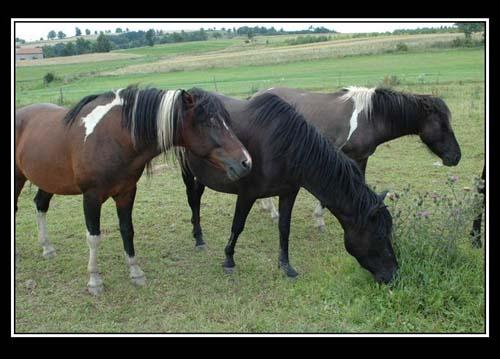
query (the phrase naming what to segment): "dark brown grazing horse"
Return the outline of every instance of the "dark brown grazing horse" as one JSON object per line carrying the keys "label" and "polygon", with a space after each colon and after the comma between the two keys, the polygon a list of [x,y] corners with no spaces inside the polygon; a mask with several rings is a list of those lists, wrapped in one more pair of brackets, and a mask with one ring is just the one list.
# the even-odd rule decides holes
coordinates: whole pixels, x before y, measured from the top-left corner
{"label": "dark brown grazing horse", "polygon": [[[333,143],[357,163],[364,175],[368,159],[380,144],[406,135],[418,135],[422,141],[433,153],[441,158],[445,166],[456,166],[462,157],[460,147],[456,139],[450,122],[451,118],[451,113],[444,101],[438,97],[400,92],[383,88],[374,88],[350,87],[336,93],[314,93],[292,88],[273,88],[257,93],[254,97],[264,92],[277,95],[292,105],[323,133]],[[325,225],[323,217],[324,207],[319,204],[314,211],[318,229],[323,230]],[[263,207],[271,210],[273,218],[278,217],[271,198],[263,202]]]}
{"label": "dark brown grazing horse", "polygon": [[483,182],[478,185],[477,189],[478,193],[483,194],[483,203],[481,211],[473,221],[473,228],[470,234],[472,238],[473,245],[478,248],[482,247],[481,236],[481,232],[482,214],[485,207],[486,201],[486,183],[485,168],[484,164],[481,179]]}
{"label": "dark brown grazing horse", "polygon": [[140,89],[134,86],[115,91],[86,97],[70,110],[51,104],[38,104],[27,106],[16,111],[15,146],[15,208],[17,212],[17,201],[26,179],[39,187],[35,200],[40,241],[45,257],[52,257],[56,253],[47,235],[46,213],[53,194],[66,195],[83,194],[83,205],[90,253],[88,265],[89,276],[88,289],[93,294],[101,293],[103,286],[97,264],[97,250],[101,241],[100,224],[101,205],[111,196],[115,201],[118,215],[120,230],[133,284],[144,285],[145,277],[136,260],[133,242],[132,210],[136,191],[136,183],[153,158],[175,146],[182,146],[208,161],[225,175],[228,181],[234,181],[249,173],[251,166],[251,159],[245,148],[229,128],[231,122],[230,117],[219,100],[214,95],[199,89],[167,91],[153,88]]}
{"label": "dark brown grazing horse", "polygon": [[391,244],[392,230],[392,217],[383,202],[385,195],[378,196],[366,185],[363,175],[355,163],[335,147],[285,101],[272,94],[265,94],[248,101],[218,95],[233,119],[233,130],[252,156],[253,165],[250,174],[234,182],[228,181],[220,170],[190,151],[185,151],[188,168],[182,172],[192,213],[193,233],[198,247],[204,245],[200,221],[200,200],[205,185],[217,191],[238,195],[229,241],[225,249],[226,259],[223,267],[230,273],[235,267],[233,255],[236,242],[244,227],[246,219],[256,199],[279,195],[279,220],[280,248],[279,265],[288,276],[295,277],[297,273],[289,262],[288,245],[292,209],[299,189],[303,187],[319,199],[340,222],[344,230],[344,242],[347,251],[357,259],[360,265],[372,273],[377,281],[387,283],[393,278],[398,266]]}

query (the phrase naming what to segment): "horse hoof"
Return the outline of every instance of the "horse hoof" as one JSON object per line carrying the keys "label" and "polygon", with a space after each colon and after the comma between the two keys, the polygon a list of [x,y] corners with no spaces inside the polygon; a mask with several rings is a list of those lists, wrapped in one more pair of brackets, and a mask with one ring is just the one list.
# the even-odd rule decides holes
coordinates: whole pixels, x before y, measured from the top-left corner
{"label": "horse hoof", "polygon": [[233,274],[235,271],[235,267],[225,267],[224,265],[223,269],[224,267],[224,272],[227,274]]}
{"label": "horse hoof", "polygon": [[284,265],[280,263],[279,266],[280,268],[287,277],[292,279],[296,278],[299,274],[291,265]]}
{"label": "horse hoof", "polygon": [[275,216],[277,217],[272,217],[273,222],[277,224],[279,223],[279,216]]}
{"label": "horse hoof", "polygon": [[132,279],[132,283],[136,286],[142,287],[143,286],[146,284],[146,278],[144,274],[143,276],[130,278]]}
{"label": "horse hoof", "polygon": [[43,253],[43,257],[47,259],[50,259],[56,257],[56,251],[55,249],[51,249],[51,250],[44,251]]}
{"label": "horse hoof", "polygon": [[90,294],[92,294],[94,296],[99,296],[103,291],[103,285],[99,285],[97,286],[89,286],[87,287]]}
{"label": "horse hoof", "polygon": [[203,244],[195,245],[195,250],[200,251],[205,251],[207,248],[206,244],[204,242]]}

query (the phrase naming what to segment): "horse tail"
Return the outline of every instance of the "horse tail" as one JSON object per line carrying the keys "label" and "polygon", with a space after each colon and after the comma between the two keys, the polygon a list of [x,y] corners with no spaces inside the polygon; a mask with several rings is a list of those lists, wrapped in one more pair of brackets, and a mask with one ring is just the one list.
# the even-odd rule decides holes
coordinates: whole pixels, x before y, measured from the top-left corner
{"label": "horse tail", "polygon": [[69,126],[73,123],[76,118],[78,114],[84,106],[94,100],[101,95],[99,94],[97,95],[90,95],[85,97],[73,107],[71,108],[65,116],[63,120],[63,122],[65,125]]}

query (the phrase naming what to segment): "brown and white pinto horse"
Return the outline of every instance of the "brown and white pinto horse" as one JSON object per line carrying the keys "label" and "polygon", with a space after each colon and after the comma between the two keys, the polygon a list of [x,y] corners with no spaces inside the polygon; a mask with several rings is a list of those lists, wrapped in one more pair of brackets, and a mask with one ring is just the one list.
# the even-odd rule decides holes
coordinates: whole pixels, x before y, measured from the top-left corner
{"label": "brown and white pinto horse", "polygon": [[245,148],[229,127],[231,118],[219,99],[212,94],[199,89],[167,91],[153,88],[140,89],[134,86],[130,86],[125,89],[86,97],[70,110],[51,104],[35,104],[20,109],[16,112],[15,145],[15,208],[17,212],[17,199],[27,179],[39,188],[35,198],[40,241],[44,257],[55,256],[55,250],[47,235],[46,214],[53,194],[68,195],[83,194],[83,205],[90,253],[88,265],[90,276],[88,287],[90,293],[99,294],[104,286],[97,266],[97,251],[101,241],[100,214],[102,204],[110,197],[115,200],[121,234],[132,281],[139,286],[145,284],[145,275],[137,264],[133,243],[132,209],[136,192],[136,183],[153,158],[175,146],[185,147],[224,171],[232,182],[249,173],[251,166],[251,159]]}

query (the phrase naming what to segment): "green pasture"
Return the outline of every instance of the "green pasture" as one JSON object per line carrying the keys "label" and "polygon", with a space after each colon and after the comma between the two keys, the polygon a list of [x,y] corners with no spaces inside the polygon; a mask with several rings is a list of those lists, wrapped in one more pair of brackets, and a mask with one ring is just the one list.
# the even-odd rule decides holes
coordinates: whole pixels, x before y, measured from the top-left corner
{"label": "green pasture", "polygon": [[[88,252],[81,196],[54,196],[47,216],[50,234],[59,256],[51,260],[43,259],[39,245],[33,199],[37,188],[27,183],[19,199],[16,221],[16,244],[21,256],[16,271],[15,298],[15,329],[17,333],[80,333],[84,332],[133,333],[483,333],[485,329],[485,251],[472,248],[468,234],[471,225],[469,216],[454,225],[454,256],[429,256],[427,250],[412,247],[402,236],[395,238],[404,277],[391,286],[378,285],[344,248],[342,228],[332,215],[326,214],[327,231],[321,234],[313,227],[312,212],[317,200],[302,189],[293,212],[290,241],[291,262],[300,274],[295,282],[285,278],[277,267],[279,243],[278,228],[267,213],[254,206],[236,248],[236,272],[230,276],[223,272],[224,247],[229,236],[236,197],[207,189],[202,200],[202,223],[208,250],[196,252],[191,234],[190,211],[179,169],[169,166],[150,178],[141,178],[134,208],[135,243],[138,260],[147,277],[146,287],[136,289],[129,280],[113,201],[105,202],[100,223],[104,238],[98,259],[105,286],[105,292],[97,299],[86,293]],[[156,48],[138,50],[142,58],[90,64],[58,65],[42,68],[22,67],[16,68],[16,107],[38,102],[57,102],[62,87],[65,105],[73,104],[84,96],[137,83],[165,88],[188,88],[196,86],[238,97],[246,97],[258,90],[275,86],[293,86],[318,91],[334,91],[346,85],[377,86],[390,76],[397,76],[394,89],[439,95],[446,101],[453,115],[452,125],[462,150],[462,160],[457,167],[439,166],[439,161],[416,136],[401,138],[382,145],[368,162],[367,181],[379,191],[389,190],[400,194],[410,221],[402,223],[396,221],[398,232],[418,219],[411,216],[416,206],[412,196],[431,192],[450,196],[466,210],[470,204],[460,196],[471,196],[475,178],[480,175],[485,157],[485,92],[484,49],[449,49],[341,57],[267,65],[198,69],[200,70],[101,76],[99,72],[118,69],[142,61],[152,61],[176,53]],[[419,229],[419,243],[432,246],[443,238],[438,234],[451,232],[449,217],[440,217],[429,206],[432,220]],[[40,77],[49,71],[68,77],[67,83],[57,82],[44,87]],[[200,44],[190,43],[179,46],[188,53]],[[448,182],[450,176],[459,176],[452,193]],[[213,48],[208,43],[205,51],[229,51],[229,47]],[[392,214],[396,213],[395,203],[386,200]]]}

